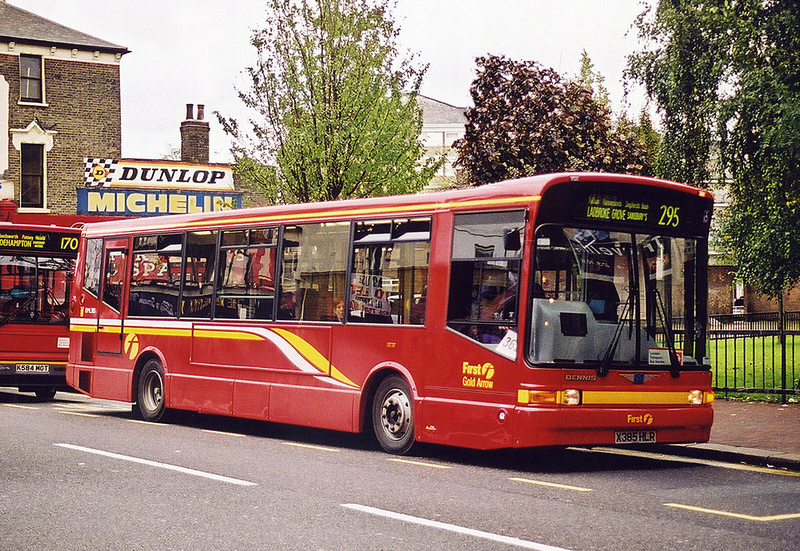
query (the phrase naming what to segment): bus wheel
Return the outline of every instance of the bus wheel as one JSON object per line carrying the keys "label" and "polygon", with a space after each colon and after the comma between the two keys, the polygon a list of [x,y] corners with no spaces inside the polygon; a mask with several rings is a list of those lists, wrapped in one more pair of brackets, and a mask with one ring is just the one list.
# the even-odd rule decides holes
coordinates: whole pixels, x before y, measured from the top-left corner
{"label": "bus wheel", "polygon": [[394,375],[386,378],[379,385],[372,404],[372,421],[374,432],[379,443],[386,452],[397,454],[406,454],[415,442],[414,435],[413,398],[409,385],[403,377]]}
{"label": "bus wheel", "polygon": [[144,366],[140,375],[137,394],[137,405],[142,418],[147,421],[155,422],[160,420],[163,416],[165,411],[164,381],[163,374],[163,368],[158,360],[151,359]]}
{"label": "bus wheel", "polygon": [[56,389],[51,387],[45,387],[41,388],[37,388],[35,391],[36,398],[42,401],[50,401],[55,397],[56,393]]}

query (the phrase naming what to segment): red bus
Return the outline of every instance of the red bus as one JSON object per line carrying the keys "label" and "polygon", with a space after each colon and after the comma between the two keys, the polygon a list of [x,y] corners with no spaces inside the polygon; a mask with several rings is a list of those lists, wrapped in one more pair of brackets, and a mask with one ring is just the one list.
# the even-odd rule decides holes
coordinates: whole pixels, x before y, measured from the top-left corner
{"label": "red bus", "polygon": [[22,391],[33,392],[41,399],[52,399],[58,389],[68,390],[65,375],[69,345],[68,304],[70,286],[80,235],[80,229],[47,226],[0,223],[0,386],[13,386]]}
{"label": "red bus", "polygon": [[509,181],[466,190],[88,224],[83,228],[73,296],[68,384],[93,397],[133,402],[144,419],[156,421],[170,408],[355,432],[373,431],[384,450],[403,454],[417,441],[484,449],[552,445],[601,445],[708,441],[713,417],[711,378],[705,355],[707,239],[714,198],[709,193],[686,185],[640,177],[599,174],[556,174]]}

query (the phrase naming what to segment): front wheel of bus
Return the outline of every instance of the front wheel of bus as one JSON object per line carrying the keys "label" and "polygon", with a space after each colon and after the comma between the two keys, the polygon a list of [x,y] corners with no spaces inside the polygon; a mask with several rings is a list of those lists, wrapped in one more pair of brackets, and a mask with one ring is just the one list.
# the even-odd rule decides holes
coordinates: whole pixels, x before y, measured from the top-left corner
{"label": "front wheel of bus", "polygon": [[149,360],[144,366],[140,375],[139,380],[137,396],[137,405],[142,418],[147,421],[155,422],[160,420],[163,416],[165,411],[164,381],[163,372],[163,368],[158,360]]}
{"label": "front wheel of bus", "polygon": [[392,375],[383,380],[378,387],[372,405],[372,421],[374,432],[379,443],[386,452],[397,454],[406,454],[415,442],[414,434],[413,397],[408,383],[403,377]]}

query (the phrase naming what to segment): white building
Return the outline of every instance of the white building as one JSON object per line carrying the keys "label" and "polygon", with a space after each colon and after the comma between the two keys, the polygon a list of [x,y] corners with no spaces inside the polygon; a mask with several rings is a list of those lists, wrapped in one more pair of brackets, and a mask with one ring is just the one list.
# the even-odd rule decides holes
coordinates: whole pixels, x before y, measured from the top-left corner
{"label": "white building", "polygon": [[423,112],[423,124],[420,139],[430,156],[438,158],[444,154],[445,162],[430,185],[434,187],[447,187],[456,183],[456,172],[454,165],[456,158],[456,153],[452,146],[456,140],[464,138],[467,120],[465,114],[466,108],[453,106],[425,96],[419,95],[417,100]]}

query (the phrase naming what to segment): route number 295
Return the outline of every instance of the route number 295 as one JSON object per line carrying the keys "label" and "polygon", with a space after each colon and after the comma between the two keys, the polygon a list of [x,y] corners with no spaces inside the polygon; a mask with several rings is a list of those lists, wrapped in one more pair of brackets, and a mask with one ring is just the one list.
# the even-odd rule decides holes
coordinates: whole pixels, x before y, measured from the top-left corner
{"label": "route number 295", "polygon": [[679,207],[676,207],[668,205],[661,205],[661,217],[659,220],[658,224],[664,226],[678,227],[680,222],[679,213]]}

